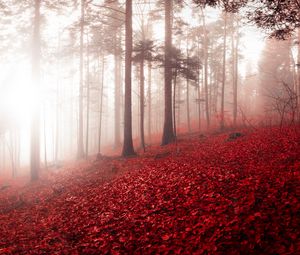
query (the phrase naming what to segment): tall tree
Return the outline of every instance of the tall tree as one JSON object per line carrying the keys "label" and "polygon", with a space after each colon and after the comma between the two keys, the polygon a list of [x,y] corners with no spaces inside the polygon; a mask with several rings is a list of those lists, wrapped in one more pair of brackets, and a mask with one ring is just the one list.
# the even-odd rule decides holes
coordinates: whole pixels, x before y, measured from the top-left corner
{"label": "tall tree", "polygon": [[298,56],[296,65],[297,69],[298,77],[298,82],[297,86],[298,85],[296,90],[297,92],[297,98],[298,114],[298,122],[300,122],[300,28],[298,28]]}
{"label": "tall tree", "polygon": [[165,85],[164,91],[165,95],[164,124],[162,140],[162,145],[166,145],[174,141],[175,136],[174,135],[172,116],[172,65],[171,60],[172,38],[172,14],[173,0],[164,2],[165,14],[165,48],[164,71],[165,69],[164,78]]}
{"label": "tall tree", "polygon": [[121,141],[120,137],[121,117],[121,105],[120,100],[121,102],[121,59],[122,61],[121,54],[122,53],[121,46],[121,31],[120,27],[117,27],[115,32],[114,43],[114,81],[115,85],[114,106],[115,115],[114,124],[114,146],[117,147],[119,146]]}
{"label": "tall tree", "polygon": [[209,106],[208,87],[208,37],[207,32],[206,21],[203,8],[201,7],[202,18],[203,34],[203,49],[204,67],[204,81],[205,99],[205,111],[207,126],[207,130],[210,126],[210,121]]}
{"label": "tall tree", "polygon": [[81,8],[80,29],[80,58],[79,65],[80,71],[79,69],[80,74],[79,93],[79,113],[78,111],[79,116],[78,121],[79,121],[78,126],[78,139],[77,158],[80,158],[79,159],[84,157],[84,153],[83,134],[83,92],[84,82],[83,77],[84,57],[84,33],[85,13],[85,0],[81,0]]}
{"label": "tall tree", "polygon": [[89,132],[90,114],[90,73],[89,69],[90,61],[89,56],[90,54],[88,36],[89,36],[87,33],[87,51],[86,75],[86,114],[86,149],[85,156],[86,160],[88,158],[89,150]]}
{"label": "tall tree", "polygon": [[[32,74],[34,89],[39,92],[40,86],[40,70],[41,48],[41,40],[40,29],[41,17],[40,13],[41,1],[39,0],[35,0],[34,9],[33,33],[32,52]],[[33,114],[31,122],[31,156],[30,160],[31,166],[31,180],[37,180],[39,176],[40,164],[40,110],[39,99],[35,97],[35,105]]]}
{"label": "tall tree", "polygon": [[[144,89],[145,85],[145,74],[144,76],[145,61],[148,61],[148,72],[150,71],[151,73],[151,66],[152,56],[154,48],[153,41],[146,39],[145,38],[145,34],[143,30],[142,33],[142,40],[138,42],[135,46],[133,52],[134,50],[135,54],[133,58],[134,61],[139,63],[139,67],[140,91],[140,129],[141,143],[141,147],[145,150],[144,126],[144,118],[145,106],[144,108],[145,102],[145,93]],[[148,83],[152,77],[148,77]],[[151,103],[150,99],[148,103],[148,104]],[[148,73],[148,76],[152,74]],[[150,92],[147,93],[151,93],[151,89]],[[148,107],[150,108],[150,104]]]}
{"label": "tall tree", "polygon": [[[233,125],[236,126],[237,122],[238,98],[238,62],[239,58],[238,57],[239,37],[239,20],[238,22],[239,17],[237,15],[233,14],[232,19],[232,54],[233,60],[232,58],[233,68]],[[236,21],[236,27],[235,24],[235,19]]]}
{"label": "tall tree", "polygon": [[[190,101],[189,82],[189,78],[190,77],[186,76],[186,108],[187,118],[188,130],[189,134],[191,131],[190,114]],[[188,59],[189,57],[189,39],[187,34],[186,43],[186,58]],[[186,68],[188,68],[188,61],[186,63]]]}
{"label": "tall tree", "polygon": [[98,156],[102,155],[101,154],[101,144],[102,124],[103,106],[103,102],[104,94],[103,96],[104,88],[104,77],[105,59],[104,54],[102,54],[102,58],[101,73],[101,79],[99,93],[100,91],[99,98],[99,121],[98,138]]}
{"label": "tall tree", "polygon": [[148,100],[147,104],[148,108],[148,142],[151,143],[151,132],[152,134],[151,128],[151,124],[152,106],[152,93],[151,89],[152,83],[152,65],[151,60],[148,60],[147,68],[148,70]]}
{"label": "tall tree", "polygon": [[220,124],[220,128],[223,129],[224,129],[225,125],[224,120],[224,115],[225,111],[224,107],[225,103],[225,92],[226,74],[226,59],[227,35],[227,14],[225,11],[224,16],[224,29],[223,48],[223,62],[222,81],[221,100],[221,108],[220,119],[221,117]]}
{"label": "tall tree", "polygon": [[135,154],[133,146],[132,135],[132,112],[131,105],[132,101],[131,88],[131,81],[132,59],[132,0],[126,0],[125,28],[125,98],[124,121],[124,138],[122,154],[124,156],[129,156]]}

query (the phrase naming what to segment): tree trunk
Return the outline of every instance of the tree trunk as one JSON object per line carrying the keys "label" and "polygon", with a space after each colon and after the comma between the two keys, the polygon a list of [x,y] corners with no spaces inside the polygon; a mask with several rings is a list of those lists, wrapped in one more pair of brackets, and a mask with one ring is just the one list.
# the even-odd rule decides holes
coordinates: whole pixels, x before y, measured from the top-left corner
{"label": "tree trunk", "polygon": [[[144,71],[145,53],[144,46],[142,46],[142,53],[140,65],[140,129],[141,145],[142,148],[145,153],[145,144],[144,125],[144,121],[145,97],[144,93],[145,81]],[[145,42],[144,19],[144,18],[142,15],[142,42]]]}
{"label": "tree trunk", "polygon": [[197,101],[198,105],[198,127],[200,133],[201,130],[201,97],[200,82],[200,77],[198,77],[197,82],[197,91],[198,103]]}
{"label": "tree trunk", "polygon": [[150,144],[151,142],[151,120],[152,108],[151,110],[152,104],[151,96],[152,76],[152,66],[151,61],[148,61],[148,140]]}
{"label": "tree trunk", "polygon": [[144,93],[144,57],[143,55],[140,64],[140,132],[141,142],[141,146],[145,153],[145,147],[144,130]]}
{"label": "tree trunk", "polygon": [[78,122],[79,120],[78,133],[78,143],[77,154],[77,158],[80,159],[84,157],[83,133],[83,88],[84,84],[83,79],[83,53],[84,33],[84,22],[85,17],[84,10],[85,0],[81,0],[81,10],[80,31],[80,67],[79,65],[80,70],[80,74],[79,95],[79,115]]}
{"label": "tree trunk", "polygon": [[235,35],[234,20],[234,16],[232,19],[232,23],[231,40],[231,47],[232,65],[232,79],[233,97],[233,126],[235,126],[235,120],[236,122],[234,111],[235,113],[235,37],[234,39]]}
{"label": "tree trunk", "polygon": [[[31,155],[30,159],[31,169],[30,167],[31,173],[31,180],[33,181],[39,179],[40,163],[40,111],[39,98],[35,98],[34,105],[34,110],[31,122]],[[32,71],[33,85],[35,90],[39,92],[40,86],[40,58],[41,53],[40,34],[40,4],[41,4],[40,0],[35,0],[35,8],[34,25],[33,38],[32,61]]]}
{"label": "tree trunk", "polygon": [[[187,118],[188,130],[189,134],[191,132],[190,115],[190,104],[189,95],[190,97],[189,92],[189,79],[190,78],[186,77],[186,102]],[[188,44],[188,40],[187,38],[186,47],[186,56],[187,60],[189,57]],[[187,68],[188,70],[188,65]]]}
{"label": "tree trunk", "polygon": [[114,142],[114,146],[117,147],[120,145],[120,133],[121,121],[120,102],[121,96],[120,92],[121,82],[121,71],[120,64],[121,60],[120,51],[119,46],[120,48],[120,41],[119,28],[116,34],[115,39],[115,43],[114,48],[115,46],[114,53],[115,77],[114,79],[115,83],[115,123],[114,121],[115,127],[114,132],[115,132],[114,136],[115,140]]}
{"label": "tree trunk", "polygon": [[124,121],[124,141],[123,146],[122,155],[125,156],[135,155],[132,138],[132,112],[131,105],[132,101],[131,94],[131,80],[132,58],[132,0],[126,0],[126,6],[125,25],[126,33],[125,31],[126,36],[125,41],[125,98]]}
{"label": "tree trunk", "polygon": [[177,99],[177,113],[176,130],[174,130],[174,133],[176,137],[179,132],[177,131],[180,129],[181,119],[181,90],[180,86],[181,84],[177,82],[177,70],[175,70],[174,81],[174,89],[177,88],[177,93],[176,91]]}
{"label": "tree trunk", "polygon": [[8,150],[10,155],[11,161],[12,173],[12,177],[15,178],[16,176],[16,171],[15,150],[14,151],[15,147],[15,138],[16,138],[14,134],[16,132],[13,130],[11,130],[9,134],[10,135],[8,145]]}
{"label": "tree trunk", "polygon": [[[134,115],[137,116],[137,122],[136,124],[137,128],[132,129],[136,131],[136,134],[133,134],[134,137],[140,137],[140,97],[139,93],[135,93],[136,95],[137,107],[134,108],[137,108],[137,113]],[[135,66],[135,71],[133,80],[136,81],[137,85],[137,90],[140,91],[140,66],[138,65]]]}
{"label": "tree trunk", "polygon": [[102,64],[101,77],[100,90],[99,101],[100,99],[99,116],[99,122],[98,139],[98,155],[101,155],[101,140],[102,122],[102,118],[103,100],[104,80],[104,76],[105,58],[103,53],[102,56]]}
{"label": "tree trunk", "polygon": [[225,19],[224,30],[223,47],[223,67],[222,84],[221,101],[221,111],[220,118],[221,116],[220,125],[221,130],[223,130],[225,126],[224,121],[224,109],[225,95],[225,91],[226,73],[226,49],[227,31],[227,13],[225,13]]}
{"label": "tree trunk", "polygon": [[214,94],[214,113],[217,114],[218,114],[218,100],[219,84],[219,77],[220,75],[219,70],[218,68],[215,80],[216,84]]}
{"label": "tree trunk", "polygon": [[87,39],[87,63],[86,78],[87,94],[86,117],[86,151],[85,155],[86,159],[88,158],[89,146],[89,125],[90,103],[90,89],[89,72],[89,43]]}
{"label": "tree trunk", "polygon": [[204,39],[203,37],[204,44],[203,49],[204,47],[204,81],[205,99],[205,111],[206,115],[207,129],[209,129],[210,125],[209,105],[208,86],[208,40],[206,28],[206,24],[204,12],[202,8],[201,9],[202,15],[203,33]]}
{"label": "tree trunk", "polygon": [[[56,167],[58,164],[58,159],[59,141],[59,115],[60,111],[59,106],[60,105],[59,98],[59,78],[60,80],[59,73],[60,69],[59,71],[60,66],[59,63],[59,59],[57,59],[57,73],[56,90],[56,110],[55,133],[55,146],[54,157]],[[60,38],[59,36],[58,49],[58,53],[59,55],[60,47]]]}
{"label": "tree trunk", "polygon": [[[175,70],[175,73],[173,83],[173,124],[175,139],[177,135],[176,118],[176,94],[177,78],[177,74]],[[178,105],[179,107],[179,104]]]}
{"label": "tree trunk", "polygon": [[[210,85],[208,90],[209,106],[209,116],[211,116],[212,112],[212,98],[213,82],[213,71],[211,67],[209,70],[209,83]],[[212,53],[214,51],[213,46],[211,49]]]}
{"label": "tree trunk", "polygon": [[44,115],[43,122],[44,122],[43,125],[44,131],[43,129],[44,133],[43,131],[44,135],[44,159],[45,169],[48,170],[47,154],[47,139],[46,124],[46,108],[44,103],[43,111],[44,109],[43,114]]}
{"label": "tree trunk", "polygon": [[20,169],[21,163],[20,155],[21,151],[21,138],[20,129],[17,129],[16,132],[17,132],[16,137],[17,135],[16,144],[16,167],[17,171]]}
{"label": "tree trunk", "polygon": [[297,96],[297,110],[298,114],[297,115],[298,121],[300,124],[300,28],[298,28],[298,56],[297,63],[298,79],[298,86],[296,94]]}
{"label": "tree trunk", "polygon": [[189,97],[189,80],[187,77],[186,82],[186,102],[187,100],[186,105],[187,117],[188,131],[190,134],[191,130],[190,117],[190,104],[189,100],[190,102]]}
{"label": "tree trunk", "polygon": [[[238,19],[236,25],[237,25],[236,30],[235,32],[234,27],[234,19],[233,21],[233,34],[232,38],[233,44],[233,86],[233,123],[234,127],[236,127],[237,121],[237,111],[238,93],[238,53],[239,35]],[[235,45],[234,42],[234,38],[235,40]]]}
{"label": "tree trunk", "polygon": [[174,141],[174,134],[172,116],[172,71],[171,60],[172,38],[172,14],[171,16],[172,10],[172,5],[173,0],[165,1],[165,52],[164,67],[165,71],[164,75],[165,89],[164,87],[165,99],[164,122],[163,134],[162,139],[162,145],[166,145]]}
{"label": "tree trunk", "polygon": [[[198,125],[199,133],[201,130],[201,95],[200,84],[200,80],[202,75],[201,74],[201,64],[199,60],[198,71],[197,80],[196,89],[197,89],[196,93],[197,93],[196,97],[199,100],[196,99],[198,113]],[[198,57],[200,60],[200,44],[198,39],[197,46]],[[203,75],[203,72],[202,73]]]}

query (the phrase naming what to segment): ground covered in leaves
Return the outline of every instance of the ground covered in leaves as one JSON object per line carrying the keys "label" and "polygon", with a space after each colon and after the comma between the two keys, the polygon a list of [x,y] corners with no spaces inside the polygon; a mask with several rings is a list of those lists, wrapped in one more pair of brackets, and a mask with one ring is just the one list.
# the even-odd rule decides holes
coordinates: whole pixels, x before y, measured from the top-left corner
{"label": "ground covered in leaves", "polygon": [[0,184],[0,254],[300,254],[300,135],[299,128],[286,128],[282,130],[268,128],[244,132],[244,136],[228,139],[228,133],[204,136],[194,135],[181,138],[178,144],[164,147],[153,147],[137,157],[125,159],[104,157],[100,159],[81,162],[60,172],[45,173],[39,182],[20,186]]}

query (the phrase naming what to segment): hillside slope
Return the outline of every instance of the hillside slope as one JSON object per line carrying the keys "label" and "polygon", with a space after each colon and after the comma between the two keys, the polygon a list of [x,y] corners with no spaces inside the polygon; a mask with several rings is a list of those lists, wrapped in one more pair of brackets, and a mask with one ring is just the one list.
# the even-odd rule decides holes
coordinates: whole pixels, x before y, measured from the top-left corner
{"label": "hillside slope", "polygon": [[146,153],[134,158],[106,158],[86,164],[82,163],[73,169],[67,169],[63,172],[47,174],[39,182],[19,188],[9,187],[0,190],[0,254],[198,254],[297,254],[300,250],[300,128],[272,129],[268,128],[252,132],[246,132],[244,136],[228,141],[228,134],[213,135],[207,137],[196,135],[184,137],[179,141],[178,149],[173,145],[162,147],[153,147]]}

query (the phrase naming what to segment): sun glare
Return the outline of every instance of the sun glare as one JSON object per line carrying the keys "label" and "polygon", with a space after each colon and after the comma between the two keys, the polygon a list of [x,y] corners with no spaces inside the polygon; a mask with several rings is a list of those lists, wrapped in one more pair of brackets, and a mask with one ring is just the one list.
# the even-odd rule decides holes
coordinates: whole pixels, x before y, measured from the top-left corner
{"label": "sun glare", "polygon": [[241,75],[245,77],[247,72],[246,67],[250,65],[254,67],[255,71],[256,71],[259,61],[264,45],[264,37],[263,35],[257,28],[253,27],[244,27],[242,30],[243,35],[241,38],[240,48],[240,52],[243,57],[239,67]]}
{"label": "sun glare", "polygon": [[253,63],[259,60],[261,52],[264,46],[264,39],[263,35],[259,32],[257,28],[252,27],[248,27],[243,29],[244,34],[241,38],[242,46],[242,51],[246,57],[250,59]]}
{"label": "sun glare", "polygon": [[2,110],[9,119],[8,121],[23,126],[29,123],[34,106],[34,103],[37,97],[35,90],[33,88],[31,81],[31,74],[30,69],[25,65],[19,65],[16,69],[12,70],[6,75],[5,80],[3,84],[3,90],[1,106]]}

